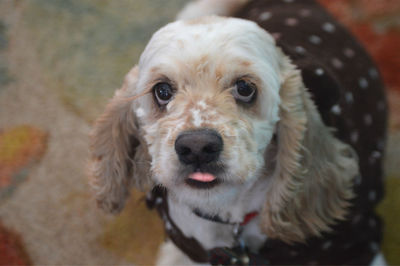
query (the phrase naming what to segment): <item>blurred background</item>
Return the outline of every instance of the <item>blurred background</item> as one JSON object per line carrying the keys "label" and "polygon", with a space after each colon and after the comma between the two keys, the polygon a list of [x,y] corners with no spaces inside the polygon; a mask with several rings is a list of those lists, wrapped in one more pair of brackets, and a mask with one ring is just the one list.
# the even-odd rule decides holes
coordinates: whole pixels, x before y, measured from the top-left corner
{"label": "blurred background", "polygon": [[[153,264],[159,244],[164,240],[163,230],[156,214],[146,210],[142,194],[135,192],[124,211],[118,216],[107,215],[97,209],[88,187],[85,169],[88,156],[88,135],[92,122],[102,111],[107,101],[121,84],[124,76],[137,61],[142,50],[154,31],[166,23],[174,19],[175,15],[188,0],[0,0],[0,264]],[[386,221],[383,250],[388,261],[392,266],[400,263],[400,160],[400,0],[319,0],[356,35],[375,59],[385,80],[390,108],[389,140],[386,157],[386,198],[377,208]]]}

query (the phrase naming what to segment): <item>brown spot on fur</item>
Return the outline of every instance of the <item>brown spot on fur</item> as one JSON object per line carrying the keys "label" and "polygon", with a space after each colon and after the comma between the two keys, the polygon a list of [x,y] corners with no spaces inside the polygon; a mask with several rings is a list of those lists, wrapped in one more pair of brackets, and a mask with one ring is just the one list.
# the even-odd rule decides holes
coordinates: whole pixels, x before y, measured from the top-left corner
{"label": "brown spot on fur", "polygon": [[217,17],[211,17],[208,16],[204,17],[200,17],[184,21],[188,25],[209,24],[215,23],[217,21],[222,19]]}
{"label": "brown spot on fur", "polygon": [[195,69],[199,72],[205,73],[208,72],[209,68],[209,64],[208,63],[209,61],[209,57],[206,55],[202,55],[199,60],[195,63],[194,64]]}
{"label": "brown spot on fur", "polygon": [[252,65],[252,62],[245,60],[243,61],[241,61],[240,64],[241,65],[245,67],[250,67],[248,66]]}
{"label": "brown spot on fur", "polygon": [[152,88],[148,89],[147,89],[141,93],[137,95],[132,96],[121,99],[121,101],[130,102],[136,100],[141,97],[149,93],[151,93],[152,89]]}
{"label": "brown spot on fur", "polygon": [[160,68],[157,66],[153,67],[150,69],[151,74],[152,73],[155,73],[159,72]]}
{"label": "brown spot on fur", "polygon": [[177,42],[180,49],[184,49],[185,45],[185,42],[182,40],[178,40]]}
{"label": "brown spot on fur", "polygon": [[221,79],[224,75],[225,67],[223,64],[219,64],[216,68],[215,73],[216,79],[217,81]]}

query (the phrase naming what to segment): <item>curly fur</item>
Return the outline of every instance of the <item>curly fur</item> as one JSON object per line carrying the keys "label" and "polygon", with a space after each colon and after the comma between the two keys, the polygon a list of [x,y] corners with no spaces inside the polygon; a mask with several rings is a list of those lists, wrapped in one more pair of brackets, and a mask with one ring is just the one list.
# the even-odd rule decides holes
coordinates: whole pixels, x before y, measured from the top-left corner
{"label": "curly fur", "polygon": [[98,204],[102,208],[113,213],[119,212],[123,208],[125,200],[129,194],[131,184],[142,190],[149,187],[151,183],[149,176],[149,156],[145,145],[140,145],[143,141],[138,133],[138,127],[135,114],[132,111],[131,106],[132,96],[129,92],[131,88],[136,86],[137,72],[137,68],[133,68],[126,77],[123,87],[115,93],[113,98],[106,108],[105,112],[98,118],[93,128],[91,135],[91,151],[92,157],[89,171],[91,176],[90,182],[94,190]]}
{"label": "curly fur", "polygon": [[358,164],[355,153],[350,146],[340,141],[333,136],[333,130],[324,125],[309,94],[301,81],[300,71],[291,66],[289,60],[285,58],[283,63],[284,73],[284,80],[280,93],[281,100],[280,113],[280,121],[278,127],[278,149],[276,161],[276,168],[271,178],[271,184],[268,190],[266,203],[263,210],[261,226],[269,237],[277,237],[287,242],[296,241],[302,241],[310,236],[318,235],[323,231],[329,231],[329,226],[339,219],[344,219],[349,202],[353,196],[352,187],[354,177],[358,174]]}
{"label": "curly fur", "polygon": [[[281,239],[288,242],[299,241],[327,230],[337,219],[344,219],[352,194],[351,181],[358,173],[357,159],[350,147],[335,138],[332,130],[324,125],[297,70],[276,46],[271,36],[253,23],[236,19],[212,17],[188,22],[179,21],[166,26],[155,34],[143,53],[138,66],[128,74],[122,89],[118,90],[103,114],[94,125],[91,148],[92,156],[90,171],[94,190],[100,206],[113,213],[121,210],[131,185],[145,190],[156,184],[161,184],[171,191],[171,209],[198,208],[239,221],[250,208],[262,209],[259,226],[268,237]],[[224,183],[220,186],[205,192],[185,187],[179,175],[179,162],[173,148],[175,138],[181,131],[205,127],[215,129],[220,133],[226,144],[222,156],[226,172],[221,177]],[[228,89],[234,78],[245,74],[251,76],[259,89],[258,102],[248,109],[239,108]],[[177,84],[177,94],[163,112],[156,108],[151,87],[165,75]],[[190,234],[188,224],[176,222],[184,232]],[[213,237],[205,244],[213,247]],[[277,136],[277,144],[272,139],[274,132]],[[194,217],[192,223],[202,223]],[[267,189],[261,191],[256,189],[260,187]],[[245,31],[246,38],[241,37]]]}

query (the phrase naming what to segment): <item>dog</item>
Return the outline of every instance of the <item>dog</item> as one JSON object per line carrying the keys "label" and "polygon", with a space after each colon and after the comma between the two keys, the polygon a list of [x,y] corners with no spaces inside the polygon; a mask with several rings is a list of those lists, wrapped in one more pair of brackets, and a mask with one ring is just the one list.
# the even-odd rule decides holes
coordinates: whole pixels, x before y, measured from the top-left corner
{"label": "dog", "polygon": [[157,209],[164,222],[169,240],[161,247],[158,265],[207,264],[347,264],[386,264],[380,251],[381,221],[372,209],[382,197],[382,160],[385,142],[387,108],[380,73],[358,42],[314,0],[201,0],[188,4],[178,16],[178,20],[163,27],[153,35],[141,56],[138,64],[127,74],[122,88],[118,90],[94,126],[91,139],[91,183],[100,207],[115,214],[121,210],[132,186],[148,192],[148,207]]}

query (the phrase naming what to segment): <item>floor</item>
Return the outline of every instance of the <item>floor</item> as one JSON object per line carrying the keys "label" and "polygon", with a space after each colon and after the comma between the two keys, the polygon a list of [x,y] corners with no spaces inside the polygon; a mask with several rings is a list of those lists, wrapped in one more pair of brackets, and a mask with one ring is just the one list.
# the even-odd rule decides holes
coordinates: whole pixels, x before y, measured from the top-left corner
{"label": "floor", "polygon": [[[137,61],[145,44],[156,29],[173,19],[176,13],[187,0],[163,0],[121,0],[117,1],[99,0],[27,0],[23,1],[3,0],[0,4],[0,242],[9,244],[0,246],[0,250],[8,250],[14,257],[0,257],[0,264],[22,261],[27,264],[84,264],[88,265],[109,264],[153,264],[158,244],[164,239],[162,227],[155,213],[148,211],[144,205],[143,194],[135,191],[126,208],[118,217],[108,215],[97,209],[87,183],[86,166],[88,155],[88,136],[93,120],[101,113],[108,99],[120,85],[125,74]],[[400,237],[396,227],[400,222],[399,208],[400,204],[400,114],[400,55],[398,49],[400,45],[400,5],[398,0],[320,0],[334,13],[363,41],[378,63],[386,81],[391,109],[389,142],[385,167],[388,181],[387,192],[388,197],[379,208],[387,223],[384,251],[390,264],[399,264]]]}

